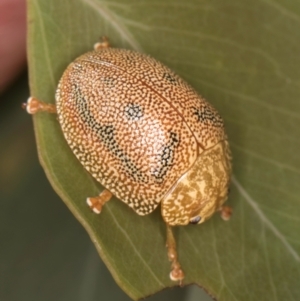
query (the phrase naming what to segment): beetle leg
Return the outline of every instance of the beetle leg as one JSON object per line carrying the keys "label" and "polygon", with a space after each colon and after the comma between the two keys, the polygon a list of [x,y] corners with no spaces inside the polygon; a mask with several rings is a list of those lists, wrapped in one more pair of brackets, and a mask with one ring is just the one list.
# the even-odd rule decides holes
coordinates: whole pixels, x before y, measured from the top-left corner
{"label": "beetle leg", "polygon": [[219,209],[221,217],[224,221],[228,221],[231,217],[232,213],[232,208],[228,206],[221,206]]}
{"label": "beetle leg", "polygon": [[107,202],[110,200],[113,195],[112,194],[109,190],[106,189],[102,191],[99,196],[93,197],[88,197],[86,201],[88,205],[93,211],[94,213],[99,214],[101,213],[102,206]]}
{"label": "beetle leg", "polygon": [[44,111],[50,113],[56,113],[56,106],[53,104],[51,104],[45,103],[33,97],[29,97],[27,101],[27,103],[23,103],[22,106],[29,114],[34,114],[38,112]]}
{"label": "beetle leg", "polygon": [[176,244],[174,236],[172,230],[171,226],[167,225],[167,241],[166,246],[167,246],[169,262],[170,261],[172,262],[171,267],[172,269],[170,273],[170,279],[173,281],[179,281],[180,285],[182,284],[182,280],[184,279],[184,273],[181,268],[181,266],[178,260],[177,255]]}
{"label": "beetle leg", "polygon": [[100,50],[105,48],[109,48],[110,46],[110,44],[108,38],[105,36],[103,36],[102,39],[102,41],[95,44],[94,45],[94,50]]}

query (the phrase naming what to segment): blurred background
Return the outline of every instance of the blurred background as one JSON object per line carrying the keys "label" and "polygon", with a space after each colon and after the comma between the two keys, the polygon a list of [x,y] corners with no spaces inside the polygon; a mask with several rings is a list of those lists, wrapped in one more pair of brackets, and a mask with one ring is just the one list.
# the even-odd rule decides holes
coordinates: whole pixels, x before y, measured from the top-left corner
{"label": "blurred background", "polygon": [[[115,283],[107,269],[99,257],[87,234],[53,190],[45,176],[38,160],[31,116],[27,115],[20,105],[30,96],[26,66],[26,15],[25,0],[0,0],[0,181],[1,224],[0,229],[1,250],[0,263],[0,300],[7,301],[37,301],[82,300],[86,301],[107,300],[130,300]],[[164,291],[146,300],[183,300],[187,301],[198,300],[213,300],[195,285],[187,288],[178,288]]]}

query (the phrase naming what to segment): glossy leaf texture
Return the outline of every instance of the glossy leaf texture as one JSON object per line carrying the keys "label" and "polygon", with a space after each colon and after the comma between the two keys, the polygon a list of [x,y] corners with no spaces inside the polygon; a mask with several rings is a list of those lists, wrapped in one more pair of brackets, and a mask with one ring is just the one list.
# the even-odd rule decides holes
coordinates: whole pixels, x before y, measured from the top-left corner
{"label": "glossy leaf texture", "polygon": [[[300,220],[300,138],[300,3],[295,0],[255,0],[251,1],[229,0],[144,1],[120,0],[109,1],[93,0],[52,1],[28,0],[28,23],[29,27],[28,48],[31,95],[47,102],[54,102],[55,89],[62,72],[73,59],[92,48],[93,44],[103,35],[108,36],[114,46],[133,49],[150,54],[170,67],[186,80],[218,109],[225,121],[232,149],[234,173],[229,204],[235,210],[232,219],[225,223],[216,214],[212,219],[200,226],[179,227],[175,229],[180,260],[186,275],[184,284],[195,283],[203,287],[218,300],[300,300],[300,242],[299,238]],[[104,261],[118,284],[133,299],[141,298],[173,285],[168,276],[170,268],[165,249],[165,226],[158,210],[149,216],[140,217],[124,204],[116,199],[106,204],[100,216],[91,214],[85,203],[86,197],[96,195],[102,189],[83,168],[67,146],[55,116],[42,113],[34,116],[35,128],[40,160],[54,188],[87,231]]]}

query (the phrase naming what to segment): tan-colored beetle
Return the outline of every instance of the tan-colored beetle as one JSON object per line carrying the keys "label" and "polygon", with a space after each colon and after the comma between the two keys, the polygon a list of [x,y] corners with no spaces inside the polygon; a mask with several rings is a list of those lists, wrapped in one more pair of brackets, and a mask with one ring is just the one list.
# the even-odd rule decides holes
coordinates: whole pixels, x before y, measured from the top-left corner
{"label": "tan-colored beetle", "polygon": [[103,205],[114,195],[124,202],[140,215],[150,214],[161,203],[162,216],[167,225],[167,240],[168,256],[173,265],[170,275],[171,280],[183,282],[184,274],[177,258],[176,245],[170,226],[202,223],[216,211],[220,210],[224,219],[229,219],[231,208],[222,206],[227,199],[231,170],[231,157],[222,119],[214,108],[194,91],[188,84],[161,63],[146,55],[128,50],[110,48],[106,38],[103,42],[95,44],[95,50],[80,56],[67,67],[59,83],[56,93],[56,105],[46,104],[31,96],[26,105],[27,112],[32,114],[42,111],[57,113],[63,133],[74,154],[95,179],[106,188],[99,196],[87,198],[87,203],[95,213],[100,213]]}

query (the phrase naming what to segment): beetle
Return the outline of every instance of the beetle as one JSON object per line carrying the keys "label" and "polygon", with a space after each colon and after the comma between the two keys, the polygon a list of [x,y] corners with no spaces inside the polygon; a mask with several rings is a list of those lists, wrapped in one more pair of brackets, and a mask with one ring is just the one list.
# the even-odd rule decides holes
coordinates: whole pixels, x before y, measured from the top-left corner
{"label": "beetle", "polygon": [[226,221],[231,216],[231,208],[223,205],[227,199],[231,173],[231,155],[227,136],[225,132],[223,120],[215,109],[189,85],[171,70],[150,56],[129,50],[112,48],[105,37],[102,42],[95,44],[94,51],[87,52],[73,61],[64,72],[59,82],[55,97],[56,101],[55,105],[45,103],[31,96],[25,105],[28,113],[33,114],[43,111],[56,113],[64,136],[74,154],[89,173],[106,188],[99,195],[87,198],[87,203],[94,212],[99,214],[104,204],[110,200],[113,195],[123,201],[139,215],[148,215],[160,204],[162,216],[167,226],[167,241],[168,255],[171,265],[170,280],[183,282],[184,274],[177,256],[176,245],[171,226],[203,223],[217,211],[221,211],[221,215]]}

